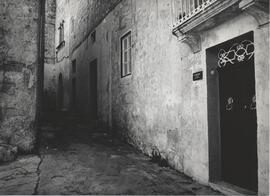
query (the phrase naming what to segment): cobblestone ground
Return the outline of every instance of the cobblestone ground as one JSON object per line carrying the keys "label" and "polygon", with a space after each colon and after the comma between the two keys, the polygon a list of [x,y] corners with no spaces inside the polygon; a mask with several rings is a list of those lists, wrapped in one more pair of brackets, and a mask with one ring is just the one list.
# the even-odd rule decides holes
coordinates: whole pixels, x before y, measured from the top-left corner
{"label": "cobblestone ground", "polygon": [[47,139],[42,141],[39,156],[28,156],[18,158],[16,162],[0,166],[0,194],[86,194],[98,194],[151,195],[159,194],[168,195],[219,195],[219,193],[206,186],[201,185],[188,177],[167,167],[161,167],[156,163],[151,162],[150,158],[138,152],[134,148],[111,136],[101,129],[82,127],[59,128],[59,129],[47,127],[45,134]]}

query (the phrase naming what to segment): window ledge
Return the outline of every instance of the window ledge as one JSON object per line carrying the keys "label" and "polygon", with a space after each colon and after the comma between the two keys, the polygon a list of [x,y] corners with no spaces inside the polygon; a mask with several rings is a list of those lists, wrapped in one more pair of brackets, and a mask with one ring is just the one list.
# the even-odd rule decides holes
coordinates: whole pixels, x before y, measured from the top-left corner
{"label": "window ledge", "polygon": [[65,46],[65,41],[62,41],[56,48],[57,52],[62,48]]}
{"label": "window ledge", "polygon": [[129,73],[125,75],[121,75],[121,78],[127,78],[133,76],[131,75],[133,74]]}

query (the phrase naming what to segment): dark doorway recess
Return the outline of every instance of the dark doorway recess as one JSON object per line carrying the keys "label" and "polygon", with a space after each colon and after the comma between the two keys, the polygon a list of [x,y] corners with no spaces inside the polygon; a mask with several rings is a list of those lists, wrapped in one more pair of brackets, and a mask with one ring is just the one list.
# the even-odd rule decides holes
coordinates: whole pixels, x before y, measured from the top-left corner
{"label": "dark doorway recess", "polygon": [[77,84],[76,77],[73,77],[72,80],[72,111],[75,112],[76,112],[76,107],[77,109],[76,105],[76,101],[77,91]]}
{"label": "dark doorway recess", "polygon": [[57,97],[57,107],[59,111],[61,111],[63,107],[64,95],[64,89],[63,78],[62,73],[60,73],[58,78],[58,82]]}
{"label": "dark doorway recess", "polygon": [[253,31],[245,34],[206,50],[207,66],[208,110],[209,138],[209,173],[211,182],[223,181],[245,189],[257,192],[258,185],[257,146],[257,126],[256,107],[255,84],[254,61],[254,44]]}
{"label": "dark doorway recess", "polygon": [[97,116],[97,59],[94,60],[90,62],[89,71],[89,108],[90,116],[92,120],[96,120]]}

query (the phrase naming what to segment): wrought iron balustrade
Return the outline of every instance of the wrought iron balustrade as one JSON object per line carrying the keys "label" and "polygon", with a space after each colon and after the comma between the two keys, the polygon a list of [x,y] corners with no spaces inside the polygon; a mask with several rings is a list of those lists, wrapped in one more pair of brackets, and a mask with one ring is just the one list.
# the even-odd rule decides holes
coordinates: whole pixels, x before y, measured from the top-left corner
{"label": "wrought iron balustrade", "polygon": [[183,42],[189,45],[194,53],[201,51],[201,32],[205,31],[235,17],[245,11],[248,14],[255,18],[259,25],[260,26],[264,25],[269,23],[269,0],[178,0],[176,4],[176,21],[173,25],[172,33],[177,37],[179,41]]}
{"label": "wrought iron balustrade", "polygon": [[174,27],[180,25],[205,9],[210,6],[215,2],[219,0],[180,0],[180,4],[179,8],[180,12],[178,18],[177,16],[177,21],[174,25]]}

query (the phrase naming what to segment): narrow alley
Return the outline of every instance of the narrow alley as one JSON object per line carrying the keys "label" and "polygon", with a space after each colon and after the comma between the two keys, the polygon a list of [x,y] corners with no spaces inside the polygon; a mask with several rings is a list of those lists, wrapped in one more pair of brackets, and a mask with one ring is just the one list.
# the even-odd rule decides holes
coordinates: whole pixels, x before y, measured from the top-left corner
{"label": "narrow alley", "polygon": [[270,194],[269,169],[269,90],[270,8],[269,0],[0,0],[0,195],[133,195],[251,195],[266,196]]}
{"label": "narrow alley", "polygon": [[208,187],[201,185],[190,178],[166,166],[152,161],[152,159],[139,152],[134,148],[120,140],[114,137],[104,129],[98,128],[88,125],[76,125],[67,124],[62,127],[54,127],[50,126],[44,127],[44,133],[39,156],[23,156],[11,164],[0,167],[0,194],[11,194],[28,195],[33,194],[50,195],[54,194],[58,195],[63,194],[82,195],[86,194],[105,195],[109,194],[118,195],[120,194],[125,195],[152,195],[156,194],[183,195],[216,195],[221,194]]}

